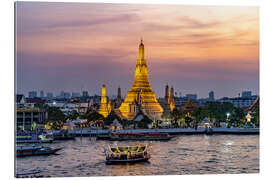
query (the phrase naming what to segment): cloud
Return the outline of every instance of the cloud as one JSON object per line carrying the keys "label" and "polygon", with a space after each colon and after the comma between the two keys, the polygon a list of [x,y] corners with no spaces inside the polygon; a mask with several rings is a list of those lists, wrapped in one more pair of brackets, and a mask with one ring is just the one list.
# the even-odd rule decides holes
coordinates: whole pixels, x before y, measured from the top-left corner
{"label": "cloud", "polygon": [[[95,29],[99,28],[96,26],[101,25],[103,26],[107,24],[109,25],[124,24],[131,22],[135,22],[140,21],[140,17],[135,14],[120,14],[122,15],[118,15],[112,16],[108,15],[98,16],[100,17],[92,16],[88,17],[87,14],[85,17],[77,18],[78,19],[72,18],[64,18],[60,19],[56,17],[55,19],[47,20],[34,19],[34,20],[30,18],[28,19],[18,19],[17,27],[18,35],[23,35],[23,34],[27,35],[27,34],[32,36],[35,35],[39,35],[50,32],[55,33],[56,30],[66,31],[74,31],[74,29],[78,28],[82,28],[89,27]],[[106,30],[110,30],[108,29],[103,29]]]}
{"label": "cloud", "polygon": [[120,15],[115,16],[111,16],[97,17],[99,18],[93,17],[88,17],[90,18],[79,20],[81,19],[71,20],[67,20],[55,22],[51,23],[46,26],[49,28],[64,28],[69,27],[88,26],[94,26],[102,24],[102,25],[106,24],[121,23],[126,23],[132,21],[137,21],[141,19],[135,14],[122,14]]}
{"label": "cloud", "polygon": [[221,22],[217,21],[213,21],[205,23],[202,22],[202,20],[200,20],[187,16],[182,16],[178,18],[177,17],[177,21],[185,24],[184,27],[188,29],[194,29],[211,28],[215,27],[221,24]]}
{"label": "cloud", "polygon": [[259,73],[258,65],[260,61],[256,60],[250,60],[228,59],[202,60],[198,61],[197,59],[179,59],[174,61],[170,60],[171,63],[168,63],[164,60],[160,60],[154,59],[155,63],[152,64],[150,68],[153,75],[158,76],[177,77],[181,79],[210,79],[219,80],[228,79],[232,80],[237,79],[246,79],[256,77],[258,77]]}
{"label": "cloud", "polygon": [[[232,86],[229,82],[236,82],[239,87],[248,81],[252,87],[257,88],[259,59],[259,33],[258,18],[253,18],[258,16],[257,8],[242,9],[238,7],[219,7],[144,5],[124,5],[89,3],[19,3],[17,15],[17,33],[18,69],[23,79],[21,84],[26,87],[49,87],[57,89],[62,88],[73,88],[80,87],[80,83],[85,82],[94,87],[99,87],[99,83],[103,81],[113,86],[119,83],[128,89],[132,83],[137,55],[138,42],[141,35],[145,40],[146,54],[151,78],[154,82],[155,91],[159,91],[161,84],[171,80],[179,84],[179,88],[189,87],[201,89],[205,86],[212,87],[220,84],[219,91]],[[228,84],[224,88],[223,81]]]}

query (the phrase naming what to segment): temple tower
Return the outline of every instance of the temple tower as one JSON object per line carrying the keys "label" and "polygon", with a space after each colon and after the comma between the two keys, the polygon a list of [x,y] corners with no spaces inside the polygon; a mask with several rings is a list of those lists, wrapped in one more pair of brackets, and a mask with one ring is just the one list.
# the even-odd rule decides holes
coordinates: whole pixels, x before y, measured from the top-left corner
{"label": "temple tower", "polygon": [[160,105],[157,100],[154,92],[153,92],[149,82],[148,75],[148,68],[146,63],[146,59],[144,57],[144,45],[142,39],[139,48],[138,59],[137,59],[135,71],[134,76],[134,81],[130,91],[128,91],[126,97],[124,101],[121,105],[119,109],[123,115],[124,116],[130,120],[134,118],[136,114],[134,112],[132,108],[134,104],[135,99],[137,103],[140,103],[140,105],[142,112],[150,118],[154,119],[155,118],[160,118],[161,115],[163,111],[162,107]]}
{"label": "temple tower", "polygon": [[112,99],[110,96],[109,101],[107,106],[108,108],[108,113],[110,113],[113,109],[114,111]]}
{"label": "temple tower", "polygon": [[119,85],[118,90],[118,91],[116,103],[116,107],[119,108],[122,102],[121,93],[121,89]]}
{"label": "temple tower", "polygon": [[174,89],[172,85],[170,92],[170,98],[173,99],[174,99]]}
{"label": "temple tower", "polygon": [[174,98],[174,89],[175,88],[171,87],[170,96],[169,98],[170,110],[173,111],[175,107]]}
{"label": "temple tower", "polygon": [[168,103],[169,103],[169,88],[168,83],[165,87],[165,102]]}
{"label": "temple tower", "polygon": [[108,116],[109,112],[107,103],[106,88],[106,87],[103,83],[102,87],[102,91],[101,102],[99,110],[99,113],[105,117],[106,118]]}

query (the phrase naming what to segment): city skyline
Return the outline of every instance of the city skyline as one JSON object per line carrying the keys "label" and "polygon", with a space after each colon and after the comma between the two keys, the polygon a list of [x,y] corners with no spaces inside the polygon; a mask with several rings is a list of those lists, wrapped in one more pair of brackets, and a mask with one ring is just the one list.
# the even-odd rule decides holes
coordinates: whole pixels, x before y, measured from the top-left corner
{"label": "city skyline", "polygon": [[[69,98],[76,97],[82,97],[86,96],[84,93],[88,93],[87,94],[87,97],[96,96],[101,96],[101,94],[100,93],[94,94],[89,94],[89,92],[88,90],[78,91],[73,91],[63,90],[59,92],[55,93],[51,92],[44,92],[44,90],[38,91],[32,90],[23,95],[26,97],[35,98],[33,97],[42,98],[48,98],[48,94],[49,94],[49,98],[61,98],[61,96],[68,96]],[[238,95],[232,96],[228,96],[216,97],[216,95],[214,91],[209,91],[207,95],[202,97],[198,96],[198,94],[194,93],[190,93],[180,94],[177,92],[175,92],[174,96],[177,97],[185,97],[196,96],[195,100],[196,99],[203,99],[208,98],[212,99],[229,98],[233,98],[250,96],[259,96],[258,94],[254,94],[254,92],[250,91],[242,91],[237,94]],[[114,99],[118,98],[116,92],[115,94],[109,95],[107,95],[107,97],[111,97]],[[163,98],[166,96],[164,95],[156,98]],[[124,95],[121,96],[122,98],[126,97],[125,95],[123,96]],[[41,92],[43,92],[44,93],[42,97]],[[248,94],[250,95],[245,95]]]}
{"label": "city skyline", "polygon": [[102,4],[46,3],[16,2],[17,17],[17,93],[27,94],[31,90],[52,92],[56,95],[62,91],[81,92],[81,89],[86,90],[91,94],[101,94],[101,85],[106,83],[108,96],[116,95],[118,86],[121,86],[123,97],[132,85],[137,57],[138,46],[141,36],[145,41],[146,60],[148,65],[150,81],[157,97],[163,97],[165,93],[165,87],[167,83],[174,88],[177,93],[181,92],[182,96],[189,93],[196,94],[200,97],[207,97],[210,91],[215,91],[215,98],[226,97],[235,97],[243,91],[248,90],[259,95],[259,16],[258,7],[225,7],[203,6],[160,5]]}

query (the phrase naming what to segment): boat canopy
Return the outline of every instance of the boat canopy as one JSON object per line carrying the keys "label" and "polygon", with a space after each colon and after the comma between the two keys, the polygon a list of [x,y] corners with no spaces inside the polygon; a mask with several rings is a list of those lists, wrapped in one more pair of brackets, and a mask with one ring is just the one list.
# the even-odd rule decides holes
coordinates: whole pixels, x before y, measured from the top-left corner
{"label": "boat canopy", "polygon": [[127,152],[136,153],[136,152],[139,153],[144,152],[146,150],[146,146],[133,146],[117,147],[110,147],[109,145],[109,151],[110,151],[115,154],[122,153],[129,153]]}

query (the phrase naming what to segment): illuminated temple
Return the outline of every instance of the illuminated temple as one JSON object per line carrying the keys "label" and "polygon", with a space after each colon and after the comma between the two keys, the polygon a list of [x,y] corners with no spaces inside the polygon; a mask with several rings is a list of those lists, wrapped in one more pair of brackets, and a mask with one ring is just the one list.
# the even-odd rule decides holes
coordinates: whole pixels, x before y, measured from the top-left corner
{"label": "illuminated temple", "polygon": [[121,111],[122,115],[131,120],[135,117],[139,110],[140,111],[141,111],[150,118],[153,119],[155,118],[159,120],[162,114],[163,110],[156,98],[155,93],[153,92],[148,79],[148,70],[146,62],[146,60],[144,57],[144,45],[141,39],[141,42],[139,46],[139,51],[138,58],[136,64],[134,81],[130,91],[128,91],[125,99],[122,103],[119,109]]}
{"label": "illuminated temple", "polygon": [[102,91],[101,102],[99,110],[99,113],[105,117],[106,118],[109,114],[110,113],[107,102],[106,90],[106,86],[104,85],[102,85]]}

